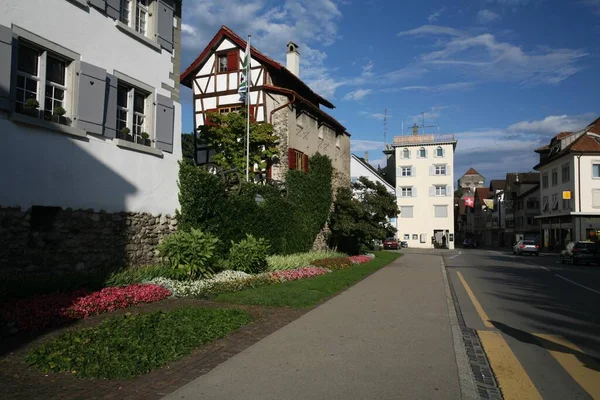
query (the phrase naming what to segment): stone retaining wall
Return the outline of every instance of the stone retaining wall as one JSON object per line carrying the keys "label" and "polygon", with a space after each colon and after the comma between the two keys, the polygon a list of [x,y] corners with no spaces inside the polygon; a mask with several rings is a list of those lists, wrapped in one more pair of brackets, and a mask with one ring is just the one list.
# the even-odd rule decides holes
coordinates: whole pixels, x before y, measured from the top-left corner
{"label": "stone retaining wall", "polygon": [[156,246],[163,237],[177,229],[177,220],[169,215],[154,216],[147,213],[109,213],[90,210],[75,210],[50,207],[33,207],[25,211],[18,208],[0,208],[0,272],[23,272],[34,273],[63,272],[112,268],[136,265],[146,265],[158,262]]}

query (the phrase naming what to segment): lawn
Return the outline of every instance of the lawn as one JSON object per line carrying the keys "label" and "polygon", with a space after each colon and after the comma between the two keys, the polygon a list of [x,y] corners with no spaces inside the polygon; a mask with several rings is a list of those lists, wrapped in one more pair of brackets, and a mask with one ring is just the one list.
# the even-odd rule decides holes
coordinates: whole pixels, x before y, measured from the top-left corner
{"label": "lawn", "polygon": [[224,293],[215,297],[215,301],[239,304],[246,304],[268,306],[285,306],[297,308],[305,308],[313,306],[343,290],[365,277],[396,260],[402,254],[391,252],[375,252],[376,258],[368,263],[356,265],[350,268],[311,278],[260,287],[233,293]]}
{"label": "lawn", "polygon": [[43,371],[67,372],[82,377],[116,379],[132,378],[163,366],[169,362],[179,359],[201,345],[223,337],[239,328],[251,320],[250,315],[242,310],[187,307],[167,312],[160,311],[135,315],[126,315],[108,318],[96,327],[69,331],[65,332],[57,338],[34,349],[27,354],[26,361],[31,365],[35,365]]}

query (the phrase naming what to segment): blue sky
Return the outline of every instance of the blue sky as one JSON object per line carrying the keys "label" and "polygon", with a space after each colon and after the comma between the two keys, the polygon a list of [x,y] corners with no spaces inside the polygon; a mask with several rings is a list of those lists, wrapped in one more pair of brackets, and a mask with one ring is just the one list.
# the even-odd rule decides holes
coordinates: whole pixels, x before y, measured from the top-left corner
{"label": "blue sky", "polygon": [[[327,111],[343,123],[352,135],[352,151],[360,156],[367,150],[372,164],[383,163],[383,112],[387,109],[388,142],[415,122],[421,125],[424,112],[426,125],[440,125],[440,133],[456,133],[458,140],[455,162],[456,179],[472,166],[490,180],[504,177],[506,172],[527,172],[536,164],[537,154],[532,151],[561,131],[583,128],[600,114],[600,0],[490,0],[422,1],[416,2],[385,0],[184,0],[182,69],[186,68],[199,54],[222,25],[227,25],[241,36],[252,34],[254,47],[285,64],[285,46],[291,39],[300,45],[302,78],[316,91],[333,102],[337,109]],[[182,94],[184,132],[192,131],[191,90],[185,89]],[[427,132],[435,132],[438,128],[428,128]]]}

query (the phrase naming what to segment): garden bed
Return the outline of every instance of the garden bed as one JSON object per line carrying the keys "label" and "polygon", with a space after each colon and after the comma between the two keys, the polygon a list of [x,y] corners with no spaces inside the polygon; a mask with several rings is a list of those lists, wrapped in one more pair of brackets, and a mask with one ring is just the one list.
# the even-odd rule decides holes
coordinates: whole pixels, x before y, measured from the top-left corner
{"label": "garden bed", "polygon": [[335,271],[331,273],[309,279],[286,282],[276,285],[264,286],[232,293],[224,293],[215,297],[215,301],[238,304],[249,304],[265,306],[305,308],[313,306],[336,294],[397,259],[402,254],[389,252],[376,252],[376,258],[366,263]]}

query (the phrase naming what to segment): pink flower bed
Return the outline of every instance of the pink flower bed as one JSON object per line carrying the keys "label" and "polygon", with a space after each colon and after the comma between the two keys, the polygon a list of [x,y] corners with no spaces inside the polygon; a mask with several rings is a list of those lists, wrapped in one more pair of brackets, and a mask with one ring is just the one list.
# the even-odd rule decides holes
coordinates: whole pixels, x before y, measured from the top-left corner
{"label": "pink flower bed", "polygon": [[371,257],[364,255],[359,255],[357,256],[351,256],[349,257],[353,264],[360,264],[369,262],[373,259]]}
{"label": "pink flower bed", "polygon": [[309,266],[296,269],[288,270],[277,271],[270,273],[282,282],[298,280],[326,274],[330,272],[327,268]]}
{"label": "pink flower bed", "polygon": [[17,329],[30,332],[39,330],[52,325],[56,325],[69,320],[86,318],[90,316],[129,307],[137,304],[155,302],[170,296],[170,291],[158,285],[148,285],[138,284],[125,287],[112,287],[88,294],[84,291],[80,290],[70,293],[59,293],[37,296],[4,306],[0,310],[0,317],[5,321],[15,323]]}

